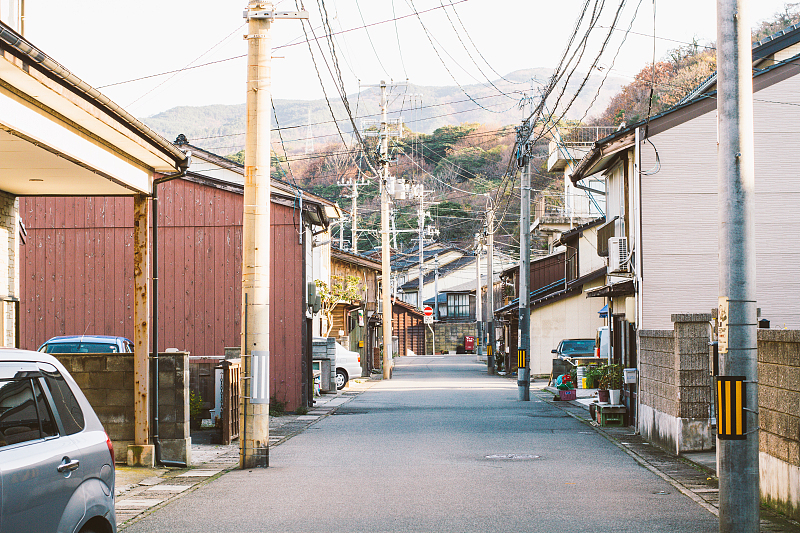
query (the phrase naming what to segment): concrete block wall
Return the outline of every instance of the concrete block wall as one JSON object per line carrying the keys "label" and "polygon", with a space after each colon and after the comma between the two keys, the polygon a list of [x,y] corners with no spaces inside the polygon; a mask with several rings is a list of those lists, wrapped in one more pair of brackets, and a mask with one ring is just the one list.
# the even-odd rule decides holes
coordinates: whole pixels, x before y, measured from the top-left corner
{"label": "concrete block wall", "polygon": [[639,430],[646,439],[675,454],[713,449],[715,442],[713,430],[712,407],[713,400],[709,367],[709,342],[711,335],[710,314],[672,314],[673,330],[639,330],[639,368],[640,402],[637,423]]}
{"label": "concrete block wall", "polygon": [[[80,387],[95,411],[112,441],[117,459],[124,462],[128,446],[134,443],[134,354],[53,354],[66,368]],[[159,355],[159,430],[163,459],[191,463],[191,442],[189,426],[189,375],[188,352],[172,352]],[[155,387],[151,383],[151,395]],[[154,376],[151,371],[151,378],[154,383]]]}
{"label": "concrete block wall", "polygon": [[[463,345],[465,336],[476,336],[477,330],[476,322],[439,322],[433,324],[432,327],[435,333],[435,349],[437,353],[442,352],[446,353],[449,351],[456,352],[457,346]],[[430,331],[426,326],[426,353],[431,354],[434,348],[433,344],[434,339]]]}
{"label": "concrete block wall", "polygon": [[760,428],[759,437],[760,456],[759,461],[762,499],[796,520],[800,520],[800,330],[772,330],[760,329],[758,333],[759,415]]}
{"label": "concrete block wall", "polygon": [[639,362],[639,393],[641,403],[661,412],[674,417],[678,416],[677,388],[676,390],[677,377],[675,373],[675,348],[674,331],[664,330],[642,330],[638,332],[640,345]]}

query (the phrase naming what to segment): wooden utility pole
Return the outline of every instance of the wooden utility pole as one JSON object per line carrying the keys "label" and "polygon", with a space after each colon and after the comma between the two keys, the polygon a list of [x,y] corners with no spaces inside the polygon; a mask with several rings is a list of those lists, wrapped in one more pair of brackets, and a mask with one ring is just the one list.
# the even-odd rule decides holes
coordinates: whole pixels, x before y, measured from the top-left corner
{"label": "wooden utility pole", "polygon": [[247,90],[246,104],[247,112],[247,126],[245,144],[245,175],[243,221],[242,312],[242,342],[243,378],[240,411],[240,468],[268,467],[269,399],[269,363],[270,222],[271,112],[271,43],[270,24],[275,18],[308,19],[307,12],[275,12],[271,2],[250,2],[243,15],[248,20],[248,31],[245,37],[248,41]]}
{"label": "wooden utility pole", "polygon": [[719,345],[720,365],[718,413],[723,407],[735,424],[718,424],[719,498],[719,532],[724,533],[755,533],[760,530],[759,447],[757,348],[756,273],[754,205],[754,131],[751,34],[746,0],[717,0],[718,127],[719,277]]}

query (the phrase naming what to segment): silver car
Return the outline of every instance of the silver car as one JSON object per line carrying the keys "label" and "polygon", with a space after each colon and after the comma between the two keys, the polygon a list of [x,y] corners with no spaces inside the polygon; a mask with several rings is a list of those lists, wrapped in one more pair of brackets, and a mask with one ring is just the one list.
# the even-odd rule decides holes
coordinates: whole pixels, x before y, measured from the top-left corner
{"label": "silver car", "polygon": [[115,479],[113,447],[98,418],[73,379],[55,358],[47,354],[10,349],[0,349],[0,489],[2,493],[0,512],[0,533],[27,532],[116,533],[116,520],[114,506],[114,485]]}

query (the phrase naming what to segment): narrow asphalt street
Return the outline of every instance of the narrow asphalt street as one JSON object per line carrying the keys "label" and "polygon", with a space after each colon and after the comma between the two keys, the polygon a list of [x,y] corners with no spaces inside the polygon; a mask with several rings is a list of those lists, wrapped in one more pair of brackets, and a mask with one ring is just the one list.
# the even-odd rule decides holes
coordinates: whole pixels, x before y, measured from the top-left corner
{"label": "narrow asphalt street", "polygon": [[473,355],[397,358],[392,381],[381,381],[295,437],[270,450],[270,468],[230,472],[180,497],[126,528],[126,533],[155,532],[246,532],[333,531],[352,532],[403,531],[525,531],[558,532],[597,531],[632,532],[716,532],[717,518],[605,438],[562,410],[534,396],[531,402],[517,402],[516,381],[489,376]]}

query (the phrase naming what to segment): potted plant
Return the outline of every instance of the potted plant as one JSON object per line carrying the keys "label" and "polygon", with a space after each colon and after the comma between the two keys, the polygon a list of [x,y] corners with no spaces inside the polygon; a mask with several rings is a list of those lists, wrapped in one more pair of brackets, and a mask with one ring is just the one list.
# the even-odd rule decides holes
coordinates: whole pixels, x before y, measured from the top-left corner
{"label": "potted plant", "polygon": [[600,380],[598,394],[598,400],[603,403],[610,403],[615,405],[620,403],[620,399],[623,377],[623,371],[620,365],[612,364],[601,367],[602,376]]}
{"label": "potted plant", "polygon": [[586,383],[588,388],[592,389],[597,387],[601,377],[602,377],[602,373],[598,365],[589,365],[585,373]]}

